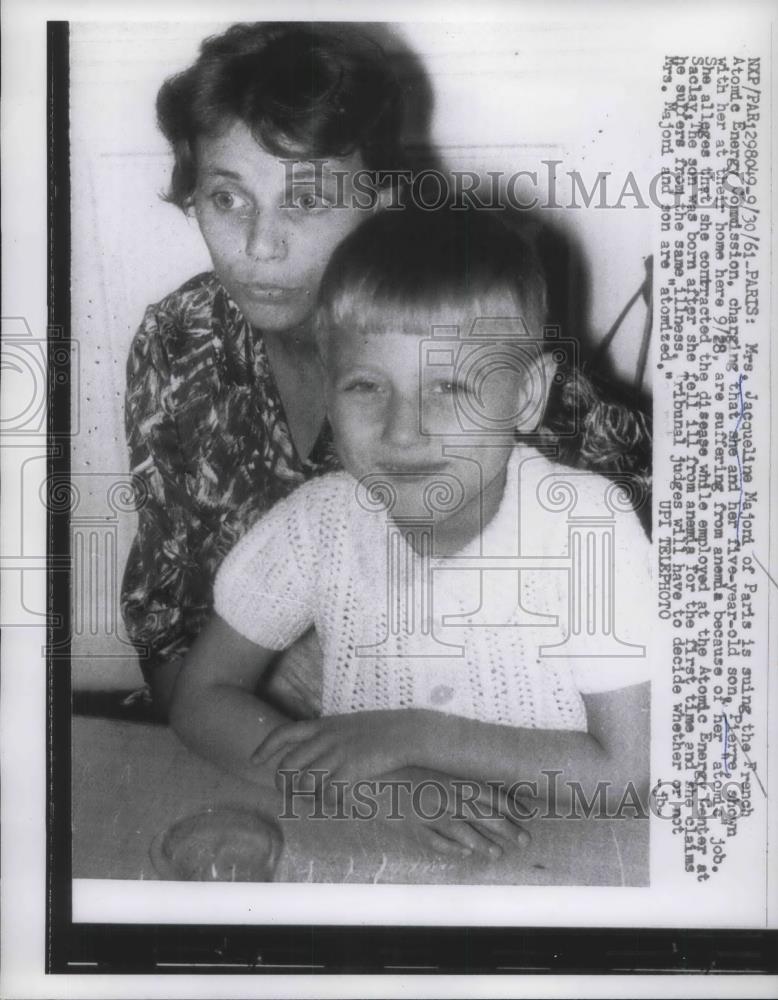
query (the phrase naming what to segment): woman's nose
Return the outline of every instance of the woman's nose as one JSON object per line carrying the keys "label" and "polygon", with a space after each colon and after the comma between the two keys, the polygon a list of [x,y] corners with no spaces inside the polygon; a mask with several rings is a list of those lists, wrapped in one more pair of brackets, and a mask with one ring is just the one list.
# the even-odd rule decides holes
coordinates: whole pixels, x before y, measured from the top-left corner
{"label": "woman's nose", "polygon": [[257,212],[248,222],[246,237],[246,254],[253,259],[262,261],[279,260],[283,259],[287,256],[288,248],[286,229],[281,220],[275,217],[271,213]]}

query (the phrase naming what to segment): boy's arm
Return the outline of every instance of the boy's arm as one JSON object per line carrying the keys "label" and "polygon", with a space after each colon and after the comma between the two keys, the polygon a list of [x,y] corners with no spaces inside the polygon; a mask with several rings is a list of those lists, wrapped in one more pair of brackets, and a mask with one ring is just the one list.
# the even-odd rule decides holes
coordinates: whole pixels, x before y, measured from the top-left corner
{"label": "boy's arm", "polygon": [[[644,804],[648,796],[650,751],[650,684],[644,683],[607,692],[583,695],[588,717],[588,732],[516,728],[430,712],[415,727],[419,736],[416,763],[446,770],[482,781],[495,780],[510,784],[517,781],[537,783],[537,798],[551,798],[561,811],[572,803],[571,783],[577,783],[589,802],[601,782],[605,784],[606,802],[619,804],[630,782]],[[534,795],[532,787],[525,787],[519,793]]]}
{"label": "boy's arm", "polygon": [[267,666],[276,653],[245,638],[215,613],[191,647],[185,658],[174,689],[170,717],[172,728],[187,746],[224,769],[261,784],[267,775],[248,762],[253,751],[279,725],[289,721],[287,717],[255,697],[254,691]]}
{"label": "boy's arm", "polygon": [[[650,687],[647,683],[602,693],[585,695],[589,731],[527,729],[494,724],[422,709],[360,712],[278,727],[254,756],[255,763],[264,764],[280,755],[279,769],[307,770],[314,761],[334,777],[352,781],[379,775],[403,766],[417,766],[479,781],[500,781],[508,788],[516,782],[525,782],[517,793],[527,796],[552,799],[562,810],[572,802],[571,782],[577,782],[589,801],[600,783],[604,783],[607,803],[618,803],[631,782],[643,802],[648,791]],[[557,770],[556,789],[548,774]]]}

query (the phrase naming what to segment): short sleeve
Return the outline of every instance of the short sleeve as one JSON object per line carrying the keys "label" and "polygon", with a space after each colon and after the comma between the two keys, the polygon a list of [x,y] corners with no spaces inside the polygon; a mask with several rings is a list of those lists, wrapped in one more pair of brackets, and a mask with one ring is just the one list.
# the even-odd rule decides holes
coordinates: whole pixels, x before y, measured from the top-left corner
{"label": "short sleeve", "polygon": [[278,650],[287,648],[313,624],[315,615],[316,554],[308,525],[310,515],[306,488],[302,487],[276,505],[253,526],[228,554],[217,572],[214,587],[214,608],[218,615],[244,637],[268,649]]}
{"label": "short sleeve", "polygon": [[[630,512],[616,515],[613,532],[612,591],[607,581],[609,574],[604,574],[599,581],[597,604],[601,611],[607,601],[612,609],[611,627],[618,644],[607,643],[611,655],[596,655],[572,658],[571,663],[576,684],[581,694],[595,694],[640,684],[651,680],[651,637],[653,629],[655,603],[651,582],[651,545],[636,515]],[[621,648],[626,655],[618,655]]]}

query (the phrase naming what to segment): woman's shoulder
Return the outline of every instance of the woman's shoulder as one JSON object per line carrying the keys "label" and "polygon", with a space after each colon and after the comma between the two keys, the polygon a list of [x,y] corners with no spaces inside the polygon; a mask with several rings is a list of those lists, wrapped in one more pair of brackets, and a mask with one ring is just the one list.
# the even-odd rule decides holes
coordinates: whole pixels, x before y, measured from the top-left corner
{"label": "woman's shoulder", "polygon": [[188,280],[172,292],[148,306],[131,343],[128,362],[128,374],[143,377],[149,366],[167,377],[171,377],[173,370],[187,378],[200,369],[214,335],[214,320],[220,299],[227,295],[214,272],[203,272]]}
{"label": "woman's shoulder", "polygon": [[202,272],[185,282],[176,289],[146,308],[144,319],[139,332],[146,331],[155,331],[164,336],[173,337],[191,329],[200,322],[210,324],[216,299],[223,287],[214,272]]}

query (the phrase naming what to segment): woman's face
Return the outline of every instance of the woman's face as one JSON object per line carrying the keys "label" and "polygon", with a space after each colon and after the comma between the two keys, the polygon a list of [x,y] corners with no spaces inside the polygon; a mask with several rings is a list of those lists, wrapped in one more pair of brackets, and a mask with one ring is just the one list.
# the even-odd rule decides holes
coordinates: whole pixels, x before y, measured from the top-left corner
{"label": "woman's face", "polygon": [[282,331],[305,324],[313,309],[322,275],[334,249],[372,210],[354,204],[353,174],[364,166],[359,155],[326,161],[316,177],[313,165],[301,157],[299,162],[284,161],[264,150],[240,121],[218,136],[200,137],[197,143],[197,185],[194,202],[198,222],[219,278],[250,324],[266,331]]}

